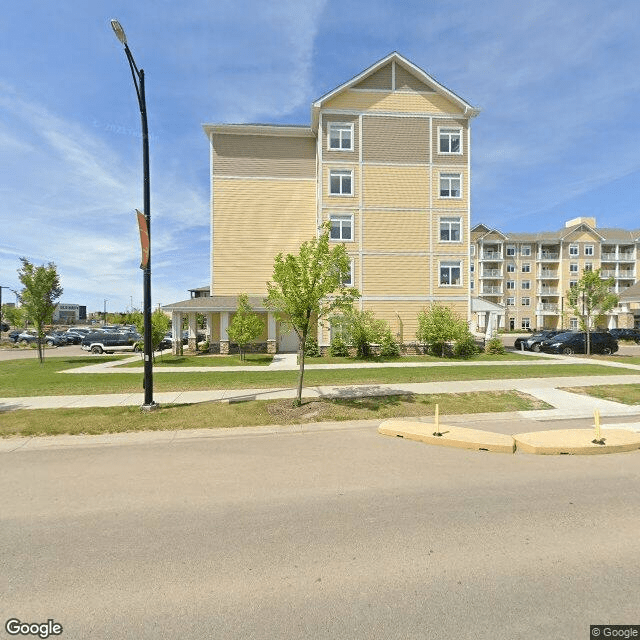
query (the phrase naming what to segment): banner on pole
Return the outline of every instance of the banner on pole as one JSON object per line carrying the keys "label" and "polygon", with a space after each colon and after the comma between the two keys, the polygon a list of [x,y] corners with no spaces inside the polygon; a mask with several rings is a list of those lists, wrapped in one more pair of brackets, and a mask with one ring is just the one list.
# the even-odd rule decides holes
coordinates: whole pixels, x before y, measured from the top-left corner
{"label": "banner on pole", "polygon": [[150,251],[150,243],[149,232],[146,218],[143,213],[136,209],[137,218],[139,227],[142,256],[140,268],[144,270],[148,267]]}

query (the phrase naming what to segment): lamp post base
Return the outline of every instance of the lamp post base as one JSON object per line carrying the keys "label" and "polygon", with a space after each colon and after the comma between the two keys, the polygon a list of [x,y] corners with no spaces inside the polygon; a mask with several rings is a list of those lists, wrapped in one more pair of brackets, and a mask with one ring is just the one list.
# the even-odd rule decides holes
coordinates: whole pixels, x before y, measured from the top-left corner
{"label": "lamp post base", "polygon": [[160,404],[159,404],[154,401],[153,401],[149,404],[142,404],[140,408],[142,412],[151,412],[159,409],[160,408]]}

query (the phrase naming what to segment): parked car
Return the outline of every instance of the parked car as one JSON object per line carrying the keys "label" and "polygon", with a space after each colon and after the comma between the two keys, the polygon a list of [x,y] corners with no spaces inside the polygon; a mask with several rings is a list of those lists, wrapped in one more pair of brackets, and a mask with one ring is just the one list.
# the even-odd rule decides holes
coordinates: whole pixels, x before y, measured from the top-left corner
{"label": "parked car", "polygon": [[112,353],[116,351],[140,351],[139,343],[141,336],[132,332],[124,333],[115,333],[97,332],[88,334],[82,341],[81,346],[82,349],[94,353]]}
{"label": "parked car", "polygon": [[531,336],[519,337],[514,342],[514,349],[519,350],[525,350],[539,352],[540,350],[540,344],[544,341],[554,336],[563,332],[562,330],[543,330],[532,334]]}
{"label": "parked car", "polygon": [[640,344],[640,330],[636,329],[621,329],[617,328],[615,329],[610,329],[609,332],[616,340],[626,340],[633,341],[637,344]]}
{"label": "parked car", "polygon": [[[20,332],[15,342],[26,344],[37,343],[38,337],[36,332],[32,330]],[[54,334],[50,333],[44,336],[42,342],[49,346],[61,346],[66,345],[66,340]]]}
{"label": "parked car", "polygon": [[[540,346],[541,351],[547,353],[551,353],[571,355],[578,353],[582,354],[586,353],[586,332],[566,332],[557,335],[543,342]],[[618,344],[616,339],[608,332],[590,332],[591,354],[597,354],[598,353],[608,355],[618,351]]]}
{"label": "parked car", "polygon": [[8,323],[2,322],[0,326],[0,331],[4,332],[9,331],[10,327]]}
{"label": "parked car", "polygon": [[85,336],[86,334],[78,331],[69,329],[65,333],[66,339],[69,344],[80,344]]}
{"label": "parked car", "polygon": [[14,343],[18,341],[18,337],[22,331],[18,330],[13,330],[9,332],[8,337],[9,341],[14,342]]}

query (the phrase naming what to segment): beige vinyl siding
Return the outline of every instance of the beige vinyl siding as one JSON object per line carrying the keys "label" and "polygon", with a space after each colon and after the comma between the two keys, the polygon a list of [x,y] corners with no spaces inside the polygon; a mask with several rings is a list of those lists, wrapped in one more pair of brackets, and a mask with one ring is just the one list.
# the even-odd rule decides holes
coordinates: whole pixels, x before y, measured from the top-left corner
{"label": "beige vinyl siding", "polygon": [[429,235],[429,215],[424,211],[371,211],[367,210],[364,214],[363,245],[364,250],[423,251],[428,251],[430,246]]}
{"label": "beige vinyl siding", "polygon": [[[468,127],[461,120],[449,119],[442,119],[438,118],[433,120],[432,135],[433,163],[440,165],[466,165],[468,161]],[[448,128],[453,129],[461,129],[462,147],[463,154],[439,153],[439,130]]]}
{"label": "beige vinyl siding", "polygon": [[[416,341],[416,332],[418,328],[418,316],[423,310],[427,310],[432,303],[431,301],[374,301],[364,300],[362,309],[373,311],[376,318],[382,319],[388,322],[393,335],[397,340],[401,339],[405,345]],[[466,321],[468,304],[465,300],[452,300],[437,298],[432,302],[446,305]]]}
{"label": "beige vinyl siding", "polygon": [[364,259],[364,276],[363,295],[423,295],[427,294],[429,267],[429,260],[427,256],[394,255],[365,255]]}
{"label": "beige vinyl siding", "polygon": [[454,114],[461,114],[463,109],[439,94],[416,93],[404,91],[388,92],[390,93],[346,90],[330,100],[324,105],[326,109],[345,109],[361,111],[375,111],[409,113]]}
{"label": "beige vinyl siding", "polygon": [[428,179],[429,169],[420,167],[364,166],[364,207],[404,208],[423,209],[429,206]]}
{"label": "beige vinyl siding", "polygon": [[394,117],[388,116],[368,117],[364,116],[363,121],[363,161],[368,162],[380,162],[414,164],[429,163],[429,122],[428,118]]}
{"label": "beige vinyl siding", "polygon": [[359,89],[378,90],[392,90],[392,73],[393,64],[389,63],[375,73],[369,76],[353,87]]}
{"label": "beige vinyl siding", "polygon": [[227,135],[219,134],[213,136],[213,161],[214,173],[216,177],[228,176],[233,177],[262,177],[305,178],[314,179],[316,174],[316,143],[314,137],[288,137],[249,135]]}
{"label": "beige vinyl siding", "polygon": [[288,253],[296,252],[302,242],[316,236],[315,196],[316,192],[315,181],[226,180],[216,176],[214,183],[213,250],[213,293],[217,295],[237,295],[240,291],[258,295],[266,293],[266,282],[271,279],[275,257],[279,252]]}
{"label": "beige vinyl siding", "polygon": [[409,90],[413,91],[434,93],[433,89],[422,82],[407,70],[400,65],[396,65],[395,78],[395,90]]}
{"label": "beige vinyl siding", "polygon": [[[336,162],[347,161],[354,162],[358,160],[359,154],[359,120],[358,116],[335,114],[323,114],[323,121],[322,142],[323,146],[323,160],[329,162]],[[328,139],[329,125],[332,123],[348,123],[353,125],[353,151],[339,150],[329,150]]]}

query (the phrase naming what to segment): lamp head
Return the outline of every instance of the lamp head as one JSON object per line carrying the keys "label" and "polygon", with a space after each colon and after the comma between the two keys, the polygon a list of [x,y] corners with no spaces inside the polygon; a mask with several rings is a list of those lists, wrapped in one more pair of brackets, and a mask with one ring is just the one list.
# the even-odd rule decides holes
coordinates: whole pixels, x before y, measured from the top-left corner
{"label": "lamp head", "polygon": [[114,32],[119,40],[123,45],[127,45],[126,35],[119,21],[113,19],[110,21]]}

